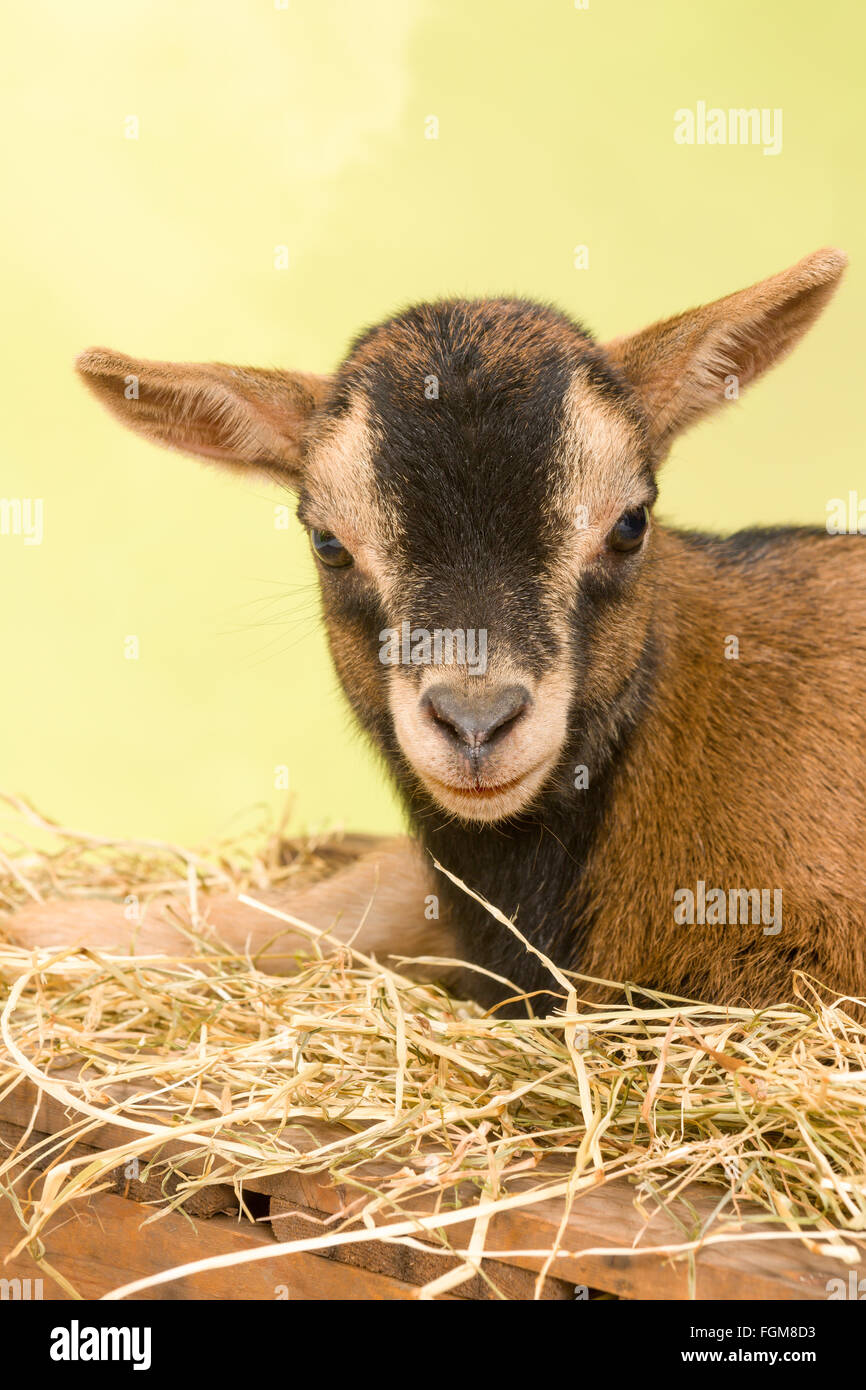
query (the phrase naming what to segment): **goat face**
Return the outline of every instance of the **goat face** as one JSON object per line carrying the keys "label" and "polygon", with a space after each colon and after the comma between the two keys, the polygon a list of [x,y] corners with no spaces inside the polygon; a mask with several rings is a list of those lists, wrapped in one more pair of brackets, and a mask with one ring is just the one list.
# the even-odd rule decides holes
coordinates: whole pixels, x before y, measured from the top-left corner
{"label": "goat face", "polygon": [[567,316],[520,300],[445,301],[413,308],[361,336],[334,377],[207,364],[142,361],[98,348],[84,353],[77,364],[86,383],[124,424],[157,442],[245,471],[263,470],[300,493],[299,517],[308,526],[318,558],[329,640],[348,699],[415,802],[429,800],[466,821],[495,821],[527,809],[541,791],[616,750],[629,721],[639,717],[652,659],[668,639],[650,632],[655,551],[663,561],[664,532],[652,537],[648,514],[655,497],[654,470],[678,432],[738,394],[791,349],[831,298],[847,262],[843,253],[824,249],[756,285],[598,348]]}
{"label": "goat face", "polygon": [[494,821],[526,809],[560,763],[567,743],[593,708],[608,708],[640,657],[647,618],[645,573],[650,545],[649,511],[655,496],[651,459],[638,407],[617,371],[577,326],[558,313],[520,300],[422,304],[358,339],[334,381],[308,442],[298,511],[317,555],[328,632],[337,669],[354,710],[379,744],[447,811],[468,821]]}

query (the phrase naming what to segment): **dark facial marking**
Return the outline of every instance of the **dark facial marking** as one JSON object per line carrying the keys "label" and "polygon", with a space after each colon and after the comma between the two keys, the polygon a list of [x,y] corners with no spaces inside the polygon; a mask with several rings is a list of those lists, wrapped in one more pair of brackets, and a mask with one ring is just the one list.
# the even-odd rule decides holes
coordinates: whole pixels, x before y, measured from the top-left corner
{"label": "dark facial marking", "polygon": [[325,413],[339,416],[359,393],[365,399],[376,438],[375,473],[380,496],[401,521],[393,542],[404,584],[405,617],[422,627],[488,628],[491,639],[518,650],[528,670],[538,675],[558,649],[544,604],[544,580],[554,561],[563,530],[551,522],[547,502],[562,482],[561,437],[564,399],[578,367],[606,401],[630,412],[629,392],[584,330],[556,310],[518,300],[457,301],[420,305],[367,332],[356,341],[339,373]]}

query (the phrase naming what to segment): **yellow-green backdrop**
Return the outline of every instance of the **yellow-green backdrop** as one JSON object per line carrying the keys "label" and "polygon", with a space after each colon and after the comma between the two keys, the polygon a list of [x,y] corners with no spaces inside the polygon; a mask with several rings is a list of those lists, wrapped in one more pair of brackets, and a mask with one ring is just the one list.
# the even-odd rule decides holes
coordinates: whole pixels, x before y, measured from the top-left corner
{"label": "yellow-green backdrop", "polygon": [[[43,499],[43,543],[0,534],[3,658],[0,787],[24,793],[56,817],[94,830],[197,841],[228,830],[250,806],[281,801],[274,768],[290,768],[294,827],[394,828],[398,809],[344,712],[316,621],[313,565],[301,532],[274,528],[275,492],[145,445],[103,415],[72,375],[74,353],[96,343],[143,355],[329,369],[355,330],[410,300],[450,293],[516,293],[557,302],[602,334],[615,334],[775,272],[821,244],[843,245],[854,261],[841,295],[795,356],[735,407],[680,442],[664,473],[661,513],[678,522],[724,529],[755,522],[823,522],[827,500],[863,483],[860,330],[864,307],[862,8],[854,3],[636,0],[336,0],[33,0],[6,13],[2,63],[3,185],[2,497]],[[698,105],[783,111],[783,151],[770,156],[759,146],[678,145],[674,112]],[[125,658],[127,636],[140,640],[138,660]]]}

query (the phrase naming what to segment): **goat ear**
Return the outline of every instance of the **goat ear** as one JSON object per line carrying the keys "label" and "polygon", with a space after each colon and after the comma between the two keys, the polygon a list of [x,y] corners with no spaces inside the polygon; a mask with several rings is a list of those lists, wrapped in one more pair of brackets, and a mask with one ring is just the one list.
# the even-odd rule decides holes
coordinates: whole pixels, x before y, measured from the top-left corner
{"label": "goat ear", "polygon": [[300,482],[303,438],[311,416],[324,399],[329,385],[328,377],[274,370],[236,367],[220,364],[199,364],[146,361],[98,348],[81,353],[76,364],[79,374],[96,396],[121,422],[154,442],[233,467],[258,469],[285,483],[296,485]]}
{"label": "goat ear", "polygon": [[842,251],[827,249],[815,252],[787,270],[732,295],[607,344],[606,351],[633,386],[644,407],[654,448],[661,458],[675,435],[731,397],[734,377],[737,393],[783,357],[808,329],[834,293],[848,260]]}

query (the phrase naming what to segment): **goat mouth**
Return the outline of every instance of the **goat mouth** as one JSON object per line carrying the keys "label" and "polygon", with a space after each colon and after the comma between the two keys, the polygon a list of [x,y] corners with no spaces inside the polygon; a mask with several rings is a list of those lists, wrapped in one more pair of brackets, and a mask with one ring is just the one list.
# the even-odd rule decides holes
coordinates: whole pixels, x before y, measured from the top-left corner
{"label": "goat mouth", "polygon": [[554,757],[544,758],[523,770],[519,775],[496,782],[481,781],[458,783],[445,780],[426,770],[422,779],[429,793],[440,807],[468,823],[480,822],[493,823],[518,813],[527,807],[538,792],[555,761]]}
{"label": "goat mouth", "polygon": [[514,790],[520,786],[543,764],[539,763],[525,770],[515,778],[497,783],[458,784],[446,782],[428,773],[428,779],[443,790],[450,794],[472,799],[481,800],[492,799]]}
{"label": "goat mouth", "polygon": [[444,783],[440,784],[453,794],[458,794],[476,799],[483,799],[492,798],[514,789],[524,781],[522,776],[510,781],[492,785],[457,786]]}

